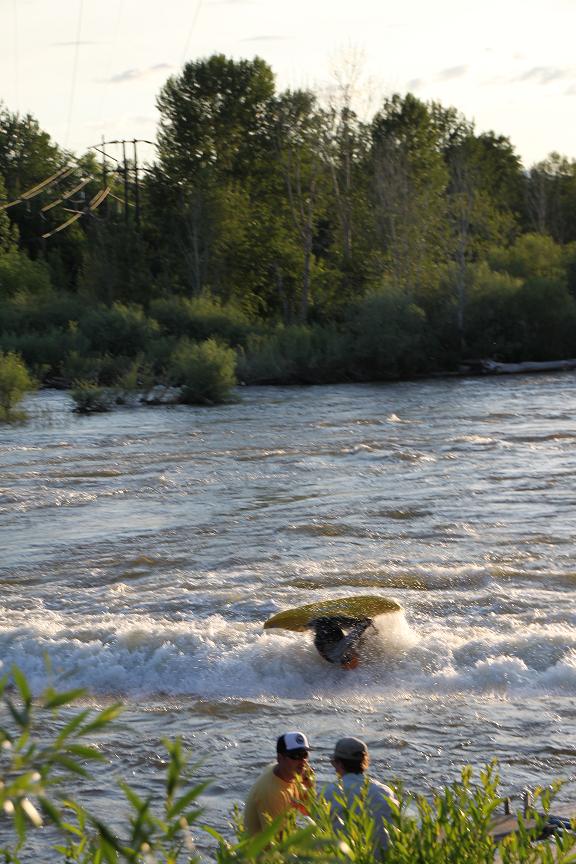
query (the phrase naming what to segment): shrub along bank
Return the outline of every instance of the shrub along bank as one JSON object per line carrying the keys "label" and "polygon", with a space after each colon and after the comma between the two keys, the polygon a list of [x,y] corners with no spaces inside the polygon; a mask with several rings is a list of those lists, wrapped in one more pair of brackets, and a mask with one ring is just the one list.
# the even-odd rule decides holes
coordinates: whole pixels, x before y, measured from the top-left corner
{"label": "shrub along bank", "polygon": [[[179,741],[165,742],[167,762],[163,794],[146,793],[120,781],[126,809],[120,828],[114,829],[84,803],[84,796],[90,801],[91,766],[106,762],[97,741],[122,711],[118,703],[99,711],[74,706],[85,695],[82,690],[59,691],[50,685],[34,699],[27,679],[16,667],[0,680],[3,719],[0,728],[0,852],[5,862],[16,864],[33,859],[68,864],[122,864],[182,864],[201,861],[197,843],[219,864],[313,862],[320,864],[374,864],[371,841],[374,827],[361,802],[346,813],[341,830],[333,830],[326,803],[314,794],[310,802],[310,818],[303,829],[290,819],[281,826],[277,822],[256,838],[245,837],[236,813],[236,837],[229,840],[203,822],[200,798],[209,783],[192,781],[188,755]],[[540,815],[534,809],[519,818],[517,830],[498,841],[494,826],[495,813],[502,803],[496,766],[485,767],[475,781],[471,767],[463,769],[460,778],[431,797],[411,796],[401,788],[396,789],[399,801],[389,827],[390,845],[385,860],[389,864],[492,864],[496,860],[512,864],[523,862],[567,864],[576,861],[576,837],[571,830],[561,830],[542,843],[552,792],[537,790],[536,799]],[[86,794],[70,795],[70,784],[82,777]]]}
{"label": "shrub along bank", "polygon": [[0,300],[0,351],[19,356],[33,376],[44,385],[114,388],[118,391],[147,388],[157,383],[182,387],[182,401],[204,404],[226,401],[234,384],[317,384],[357,381],[389,380],[456,370],[464,357],[513,362],[562,359],[576,356],[576,301],[569,284],[574,262],[565,250],[539,235],[523,235],[511,248],[495,250],[491,258],[468,269],[465,328],[459,336],[454,326],[455,302],[449,286],[423,298],[412,295],[385,281],[371,288],[362,296],[341,306],[336,317],[297,324],[266,322],[236,300],[225,302],[207,294],[192,298],[177,296],[155,299],[148,304],[114,302],[108,305],[78,294],[53,292],[43,280]]}

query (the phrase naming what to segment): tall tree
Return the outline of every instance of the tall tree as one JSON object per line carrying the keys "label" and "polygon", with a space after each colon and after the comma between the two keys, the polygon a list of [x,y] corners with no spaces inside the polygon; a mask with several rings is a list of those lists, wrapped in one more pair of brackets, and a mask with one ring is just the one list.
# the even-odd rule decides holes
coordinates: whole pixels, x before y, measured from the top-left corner
{"label": "tall tree", "polygon": [[158,139],[159,163],[148,185],[153,209],[151,218],[156,236],[165,235],[168,227],[170,240],[166,262],[176,263],[176,271],[186,291],[193,294],[209,291],[221,295],[233,293],[240,280],[237,266],[251,219],[251,190],[260,184],[260,175],[266,172],[273,150],[270,126],[271,107],[274,94],[274,78],[270,67],[261,59],[235,61],[219,54],[187,65],[180,75],[169,79],[158,97],[160,120]]}
{"label": "tall tree", "polygon": [[550,234],[557,242],[566,243],[576,240],[576,161],[568,159],[557,153],[551,153],[548,157],[532,167],[530,171],[527,186],[528,210],[531,224],[537,232]]}
{"label": "tall tree", "polygon": [[444,194],[448,183],[448,174],[440,146],[441,139],[440,130],[430,107],[409,93],[404,97],[397,94],[386,101],[372,122],[372,155],[374,170],[377,217],[381,231],[386,273],[394,285],[414,297],[434,286],[438,282],[439,268],[446,260],[446,203]]}
{"label": "tall tree", "polygon": [[222,55],[214,55],[209,58],[186,64],[181,74],[170,78],[164,86],[157,101],[160,118],[158,137],[158,149],[161,168],[168,176],[180,182],[190,182],[201,168],[209,168],[230,178],[243,179],[254,171],[260,157],[270,144],[268,124],[270,104],[274,94],[274,78],[271,68],[261,59],[235,61]]}
{"label": "tall tree", "polygon": [[307,91],[286,91],[278,98],[276,106],[276,137],[279,168],[285,184],[287,210],[301,253],[302,262],[299,283],[299,295],[295,302],[297,321],[306,324],[311,300],[312,272],[315,247],[315,241],[319,240],[322,219],[326,211],[326,201],[329,177],[321,146],[325,128],[325,114],[318,108],[314,95]]}
{"label": "tall tree", "polygon": [[[6,210],[0,210],[0,255],[11,250],[15,247],[15,242],[17,235],[17,231],[13,228]],[[8,200],[6,189],[2,176],[0,174],[0,206]]]}
{"label": "tall tree", "polygon": [[[512,208],[518,204],[517,193],[521,180],[519,163],[508,148],[508,142],[494,137],[491,133],[479,136],[475,136],[471,124],[464,133],[451,137],[444,151],[450,179],[447,191],[448,211],[452,234],[451,256],[453,261],[452,275],[456,296],[456,316],[458,336],[461,350],[465,350],[465,313],[468,282],[471,276],[470,265],[487,254],[488,249],[493,245],[510,239],[516,226],[516,214]],[[499,183],[503,183],[515,193],[512,201],[503,195]]]}

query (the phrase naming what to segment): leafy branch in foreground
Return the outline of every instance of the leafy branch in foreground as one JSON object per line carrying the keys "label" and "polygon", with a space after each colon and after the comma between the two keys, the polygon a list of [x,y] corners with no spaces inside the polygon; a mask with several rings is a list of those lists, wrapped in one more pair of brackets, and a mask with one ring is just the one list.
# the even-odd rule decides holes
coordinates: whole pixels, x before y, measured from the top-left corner
{"label": "leafy branch in foreground", "polygon": [[[75,864],[197,864],[200,860],[192,830],[203,832],[216,864],[339,864],[372,864],[376,861],[373,850],[374,824],[367,803],[360,798],[344,810],[342,820],[336,825],[321,791],[310,793],[309,814],[302,828],[295,814],[272,823],[256,837],[246,836],[237,810],[234,819],[235,839],[230,840],[200,820],[202,813],[199,801],[208,783],[190,784],[189,756],[179,741],[164,741],[168,756],[163,797],[150,793],[143,796],[123,780],[119,783],[128,809],[119,830],[115,830],[68,793],[66,786],[74,778],[91,779],[89,765],[107,760],[88,738],[106,729],[118,716],[122,706],[115,704],[98,711],[83,708],[71,714],[74,703],[85,694],[81,689],[60,692],[49,686],[35,699],[24,674],[16,666],[0,680],[0,818],[3,830],[0,840],[0,858],[7,864],[20,864],[20,856],[32,835],[47,846],[41,860]],[[576,825],[549,816],[551,803],[558,786],[534,790],[534,804],[504,829],[505,818],[496,815],[504,800],[499,795],[500,780],[494,763],[482,770],[476,783],[470,766],[463,769],[460,778],[431,797],[409,795],[400,785],[395,790],[399,804],[392,804],[392,820],[387,826],[390,843],[382,861],[391,864],[576,864]],[[42,826],[51,827],[47,833],[36,834]]]}
{"label": "leafy branch in foreground", "polygon": [[[84,694],[84,690],[57,691],[49,685],[38,699],[34,700],[27,679],[17,667],[13,667],[11,676],[5,675],[0,681],[0,694],[10,727],[3,717],[0,727],[0,805],[5,815],[11,817],[18,838],[15,848],[22,847],[28,826],[41,827],[45,818],[57,825],[61,825],[61,796],[56,788],[74,776],[90,777],[86,764],[105,759],[94,745],[84,743],[87,737],[104,728],[117,717],[121,710],[121,705],[112,705],[98,712],[83,710],[62,723],[61,709],[71,705]],[[47,740],[44,726],[48,720],[58,725],[57,731]]]}

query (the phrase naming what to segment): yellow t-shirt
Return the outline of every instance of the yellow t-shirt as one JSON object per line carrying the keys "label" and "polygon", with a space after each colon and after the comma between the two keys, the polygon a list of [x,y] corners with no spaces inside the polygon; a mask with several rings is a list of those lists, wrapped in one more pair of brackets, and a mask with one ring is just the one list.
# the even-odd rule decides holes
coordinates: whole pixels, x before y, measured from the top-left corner
{"label": "yellow t-shirt", "polygon": [[254,835],[264,830],[268,823],[293,807],[298,807],[298,791],[295,783],[284,781],[274,773],[275,764],[270,764],[262,773],[250,791],[246,800],[244,815],[244,825],[248,835]]}

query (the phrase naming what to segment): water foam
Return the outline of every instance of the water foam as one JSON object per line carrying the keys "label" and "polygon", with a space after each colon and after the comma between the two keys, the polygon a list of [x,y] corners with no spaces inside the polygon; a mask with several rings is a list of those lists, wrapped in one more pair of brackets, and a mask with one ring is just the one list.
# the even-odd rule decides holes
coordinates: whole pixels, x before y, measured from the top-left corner
{"label": "water foam", "polygon": [[570,644],[566,628],[535,628],[516,639],[503,639],[485,628],[462,630],[430,624],[419,629],[408,622],[403,611],[376,618],[377,629],[370,628],[362,647],[362,665],[351,673],[325,663],[315,651],[310,635],[279,631],[262,631],[260,623],[233,622],[217,614],[201,620],[175,621],[136,614],[86,616],[74,623],[68,615],[39,609],[20,612],[10,626],[0,630],[0,652],[6,668],[15,663],[28,675],[35,693],[44,688],[47,678],[45,659],[49,656],[54,673],[65,678],[65,686],[80,686],[99,694],[141,697],[163,695],[214,698],[238,697],[257,700],[335,698],[349,700],[361,697],[376,704],[400,693],[454,693],[537,694],[574,692],[576,685],[576,636]]}

